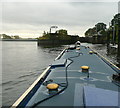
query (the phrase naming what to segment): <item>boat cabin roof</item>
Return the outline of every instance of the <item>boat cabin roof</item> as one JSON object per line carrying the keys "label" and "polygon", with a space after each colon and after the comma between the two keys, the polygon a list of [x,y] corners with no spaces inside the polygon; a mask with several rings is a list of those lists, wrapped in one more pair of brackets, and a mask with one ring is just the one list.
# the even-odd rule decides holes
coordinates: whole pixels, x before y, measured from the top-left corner
{"label": "boat cabin roof", "polygon": [[[91,54],[88,52],[92,50],[91,49],[87,47],[83,46],[80,46],[80,49],[68,49],[64,50],[64,51],[59,59],[55,60],[51,66],[49,74],[47,76],[41,85],[36,92],[32,97],[27,104],[27,106],[31,106],[38,102],[47,98],[50,96],[49,91],[46,87],[45,83],[48,82],[55,83],[59,85],[58,91],[62,90],[67,82],[66,81],[67,78],[68,84],[65,90],[59,94],[38,104],[38,106],[118,106],[118,91],[119,87],[112,82],[112,75],[117,73],[115,69],[110,66],[99,56],[95,53]],[[82,70],[81,66],[89,66],[89,69],[84,71],[84,69]]]}

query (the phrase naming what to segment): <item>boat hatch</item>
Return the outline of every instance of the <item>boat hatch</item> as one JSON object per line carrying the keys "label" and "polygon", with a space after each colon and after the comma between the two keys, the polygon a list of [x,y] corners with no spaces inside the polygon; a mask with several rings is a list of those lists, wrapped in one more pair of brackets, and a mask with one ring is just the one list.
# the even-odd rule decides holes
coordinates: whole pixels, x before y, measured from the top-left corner
{"label": "boat hatch", "polygon": [[103,89],[99,88],[92,87],[88,86],[84,86],[84,96],[85,106],[114,106],[118,107],[119,106],[120,108],[120,105],[118,99],[119,92],[108,90]]}
{"label": "boat hatch", "polygon": [[59,60],[55,60],[53,64],[52,63],[51,68],[60,67],[64,67],[66,64],[66,59],[61,59]]}

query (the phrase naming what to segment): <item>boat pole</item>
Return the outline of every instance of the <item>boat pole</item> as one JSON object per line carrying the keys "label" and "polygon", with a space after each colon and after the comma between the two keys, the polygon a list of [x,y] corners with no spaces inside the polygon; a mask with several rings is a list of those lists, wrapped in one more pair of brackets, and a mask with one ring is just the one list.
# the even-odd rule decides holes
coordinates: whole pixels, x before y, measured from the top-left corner
{"label": "boat pole", "polygon": [[118,55],[120,58],[120,14],[119,16],[120,12],[120,2],[118,2]]}

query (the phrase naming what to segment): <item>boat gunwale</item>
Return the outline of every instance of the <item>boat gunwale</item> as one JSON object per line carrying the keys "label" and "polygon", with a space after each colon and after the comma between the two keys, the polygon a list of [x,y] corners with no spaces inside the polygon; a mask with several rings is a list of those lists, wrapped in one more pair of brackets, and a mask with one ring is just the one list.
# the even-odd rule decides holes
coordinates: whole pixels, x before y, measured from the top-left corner
{"label": "boat gunwale", "polygon": [[[90,47],[89,47],[94,53],[95,51],[97,55],[108,65],[113,69],[113,68],[114,66],[117,70],[120,71],[120,68],[118,67],[107,59],[107,58],[104,57],[99,53],[95,50]],[[120,72],[117,72],[115,69],[116,72],[118,73],[120,73]],[[113,67],[112,67],[112,66],[113,66]]]}
{"label": "boat gunwale", "polygon": [[61,57],[64,53],[66,49],[66,48],[54,59],[57,60],[61,58]]}
{"label": "boat gunwale", "polygon": [[41,75],[36,79],[38,80],[35,80],[29,88],[22,94],[12,106],[13,107],[17,107],[22,101],[30,92],[35,86],[38,82],[39,84],[39,82],[46,74],[49,70],[50,70],[51,66],[49,66],[46,68],[47,69],[43,71]]}

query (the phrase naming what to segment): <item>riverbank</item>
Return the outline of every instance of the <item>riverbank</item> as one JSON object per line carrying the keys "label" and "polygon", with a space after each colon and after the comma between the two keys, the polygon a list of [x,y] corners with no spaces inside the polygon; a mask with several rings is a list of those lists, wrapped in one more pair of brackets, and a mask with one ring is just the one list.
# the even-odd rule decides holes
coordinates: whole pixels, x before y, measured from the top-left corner
{"label": "riverbank", "polygon": [[63,39],[65,40],[59,39],[38,39],[37,41],[39,46],[40,45],[60,45],[73,44],[77,41],[79,41],[83,43],[87,43],[98,44],[103,44],[108,43],[102,38],[104,37],[95,37],[97,36],[89,37],[79,37],[71,36],[71,39],[67,40]]}

